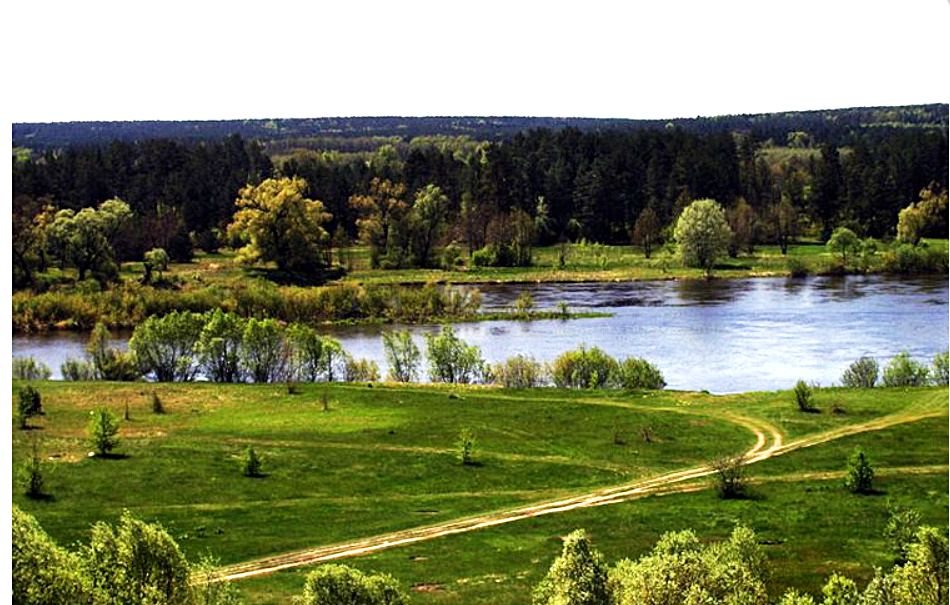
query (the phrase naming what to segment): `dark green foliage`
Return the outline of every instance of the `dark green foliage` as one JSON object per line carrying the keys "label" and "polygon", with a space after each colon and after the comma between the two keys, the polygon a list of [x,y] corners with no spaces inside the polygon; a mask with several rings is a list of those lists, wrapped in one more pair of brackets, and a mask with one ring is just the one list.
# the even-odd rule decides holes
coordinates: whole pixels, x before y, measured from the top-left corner
{"label": "dark green foliage", "polygon": [[846,471],[845,482],[845,487],[855,494],[867,494],[872,492],[873,488],[873,484],[874,470],[862,448],[856,448],[849,457]]}
{"label": "dark green foliage", "polygon": [[532,601],[533,605],[609,605],[613,602],[611,590],[608,585],[608,571],[603,556],[593,548],[585,530],[575,530],[564,539],[561,555],[555,559],[544,578],[534,590]]}
{"label": "dark green foliage", "polygon": [[37,440],[33,440],[32,451],[30,456],[23,464],[19,470],[19,475],[18,479],[26,496],[32,499],[39,499],[47,495],[44,490],[45,484],[42,465],[42,459],[39,453]]}
{"label": "dark green foliage", "polygon": [[889,387],[924,386],[929,382],[929,368],[917,361],[911,358],[905,350],[891,359],[883,371],[883,385]]}
{"label": "dark green foliage", "polygon": [[803,380],[799,380],[794,387],[794,396],[799,410],[803,412],[813,412],[817,411],[812,402],[812,398],[814,393],[813,389]]}
{"label": "dark green foliage", "polygon": [[150,400],[150,408],[154,414],[165,414],[166,411],[163,403],[158,395],[155,391],[152,391],[149,398]]}
{"label": "dark green foliage", "polygon": [[842,376],[842,383],[845,387],[856,388],[870,388],[874,386],[878,379],[879,367],[876,360],[866,356],[860,358],[851,364],[845,371]]}
{"label": "dark green foliage", "polygon": [[596,347],[588,349],[582,345],[579,349],[563,353],[552,362],[551,369],[552,378],[556,386],[563,388],[603,388],[611,385],[615,379],[619,368],[616,360]]}
{"label": "dark green foliage", "polygon": [[86,429],[88,440],[98,456],[105,456],[109,454],[118,446],[119,440],[117,436],[119,425],[119,421],[113,413],[105,409],[99,409],[90,413],[90,419]]}
{"label": "dark green foliage", "polygon": [[243,452],[240,463],[241,471],[244,476],[254,478],[262,476],[262,460],[252,446],[248,445]]}
{"label": "dark green foliage", "polygon": [[19,389],[17,401],[17,417],[21,428],[27,428],[29,419],[36,416],[43,415],[42,402],[42,398],[38,390],[31,385],[27,385]]}
{"label": "dark green foliage", "polygon": [[630,356],[619,363],[617,374],[617,381],[623,389],[650,389],[657,390],[665,387],[666,383],[662,373],[653,365],[644,359]]}
{"label": "dark green foliage", "polygon": [[385,574],[367,575],[358,570],[343,565],[326,564],[319,567],[307,576],[302,596],[295,600],[296,605],[405,605],[408,601],[399,588],[394,578]]}

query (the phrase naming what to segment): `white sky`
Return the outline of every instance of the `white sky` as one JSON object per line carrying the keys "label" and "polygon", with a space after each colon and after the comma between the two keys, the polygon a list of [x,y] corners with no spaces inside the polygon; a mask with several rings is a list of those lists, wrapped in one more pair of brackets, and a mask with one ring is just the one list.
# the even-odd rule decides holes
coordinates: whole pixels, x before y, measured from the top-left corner
{"label": "white sky", "polygon": [[205,0],[136,2],[54,0],[3,2],[7,70],[4,121],[261,118],[369,115],[520,115],[657,118],[862,106],[946,102],[950,97],[946,40],[950,18],[949,0],[801,0],[748,2],[711,0],[529,2],[484,0],[462,2],[378,1],[291,2],[286,0],[215,2]]}

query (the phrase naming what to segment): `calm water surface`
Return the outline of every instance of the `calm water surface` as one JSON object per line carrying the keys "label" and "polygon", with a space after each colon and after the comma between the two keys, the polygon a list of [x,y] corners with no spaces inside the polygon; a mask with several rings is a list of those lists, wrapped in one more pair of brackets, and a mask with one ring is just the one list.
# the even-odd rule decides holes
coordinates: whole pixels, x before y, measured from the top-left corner
{"label": "calm water surface", "polygon": [[[546,362],[581,344],[600,347],[615,357],[637,356],[647,358],[662,370],[671,389],[707,390],[718,393],[791,388],[799,378],[828,385],[838,382],[844,369],[862,354],[877,358],[882,364],[901,350],[929,363],[933,355],[948,348],[948,284],[946,276],[896,280],[879,276],[852,276],[837,278],[773,279],[602,283],[590,284],[482,285],[484,311],[509,307],[523,290],[530,291],[538,309],[552,308],[562,300],[574,310],[610,311],[613,317],[563,321],[503,321],[454,324],[459,337],[480,347],[486,360],[495,362],[520,352]],[[64,358],[81,356],[86,335],[58,334],[47,336],[16,336],[13,340],[13,355],[33,355],[53,368],[55,377]],[[380,332],[388,327],[366,326],[327,329],[353,356],[375,359],[385,374]],[[409,326],[423,351],[422,333],[438,330],[438,326]]]}

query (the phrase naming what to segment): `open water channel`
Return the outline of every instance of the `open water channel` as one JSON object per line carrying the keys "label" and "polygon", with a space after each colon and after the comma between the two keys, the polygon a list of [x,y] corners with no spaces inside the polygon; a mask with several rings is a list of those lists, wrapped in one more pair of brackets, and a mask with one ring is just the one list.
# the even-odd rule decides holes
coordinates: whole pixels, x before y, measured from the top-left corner
{"label": "open water channel", "polygon": [[[492,362],[520,353],[545,362],[578,345],[596,346],[617,357],[640,356],[660,367],[670,388],[723,393],[791,388],[799,378],[826,386],[837,383],[846,366],[862,355],[873,356],[883,366],[890,357],[904,350],[928,365],[935,354],[948,349],[948,282],[945,276],[897,279],[881,276],[849,276],[794,279],[770,278],[735,280],[634,282],[571,284],[482,285],[483,311],[510,307],[521,292],[530,291],[538,309],[551,309],[563,300],[575,311],[591,310],[612,313],[611,317],[572,320],[516,321],[489,321],[454,324],[459,337],[480,347],[486,360]],[[59,378],[59,365],[68,357],[81,357],[87,334],[58,333],[47,335],[18,335],[13,338],[14,356],[32,355],[47,364]],[[376,360],[385,375],[386,367],[379,333],[395,326],[358,326],[326,329],[352,355]],[[436,325],[409,326],[424,352],[423,333],[438,330]]]}

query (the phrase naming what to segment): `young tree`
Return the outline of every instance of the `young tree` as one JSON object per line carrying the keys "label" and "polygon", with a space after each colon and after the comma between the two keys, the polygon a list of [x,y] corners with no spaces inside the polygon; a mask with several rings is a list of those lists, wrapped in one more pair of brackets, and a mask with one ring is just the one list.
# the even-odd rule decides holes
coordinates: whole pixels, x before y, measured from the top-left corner
{"label": "young tree", "polygon": [[911,547],[915,542],[917,532],[921,524],[921,515],[917,509],[888,505],[889,516],[882,535],[890,545],[895,555],[896,562],[902,564],[906,562],[909,556]]}
{"label": "young tree", "polygon": [[241,361],[245,372],[253,381],[258,383],[279,382],[284,379],[287,366],[289,349],[282,326],[273,318],[262,319],[250,318],[244,326],[240,355]]}
{"label": "young tree", "polygon": [[42,362],[38,361],[33,356],[22,357],[14,356],[12,362],[12,376],[14,380],[46,380],[50,378],[51,374],[50,368]]}
{"label": "young tree", "polygon": [[732,233],[721,206],[710,198],[693,201],[681,214],[674,229],[674,237],[678,245],[679,255],[686,266],[703,268],[705,275],[710,274],[718,258],[727,252]]}
{"label": "young tree", "polygon": [[418,366],[421,356],[420,351],[413,341],[411,334],[407,329],[403,331],[388,331],[382,333],[383,348],[386,361],[389,367],[387,379],[399,382],[413,382],[418,374]]}
{"label": "young tree", "polygon": [[758,236],[758,217],[756,211],[741,197],[736,205],[727,211],[727,217],[733,236],[729,246],[729,255],[735,257],[742,249],[752,255]]}
{"label": "young tree", "polygon": [[548,381],[547,374],[544,364],[538,362],[532,357],[519,354],[509,358],[502,362],[494,365],[491,372],[493,381],[507,388],[514,388],[518,389],[531,388],[542,386]]}
{"label": "young tree", "polygon": [[635,222],[631,235],[631,240],[634,245],[640,246],[643,250],[645,258],[649,259],[654,248],[660,243],[662,226],[659,218],[656,212],[650,207],[646,207],[638,216]]}
{"label": "young tree", "polygon": [[795,400],[799,410],[803,412],[814,412],[816,409],[811,401],[814,393],[812,388],[803,380],[799,380],[794,387]]}
{"label": "young tree", "polygon": [[457,337],[452,327],[443,325],[439,334],[425,334],[427,349],[426,353],[430,369],[430,377],[434,382],[455,383],[470,383],[480,380],[484,373],[485,365],[479,348],[473,345],[468,345]]}
{"label": "young tree", "polygon": [[346,566],[334,564],[326,564],[319,567],[307,576],[302,596],[295,601],[299,605],[405,605],[409,601],[400,590],[394,578],[386,574],[367,575],[358,570]]}
{"label": "young tree", "polygon": [[153,248],[144,253],[143,260],[143,268],[144,274],[142,280],[143,283],[148,284],[152,283],[152,278],[153,272],[158,272],[158,277],[161,281],[162,273],[168,269],[169,257],[166,251],[162,248]]}
{"label": "young tree", "polygon": [[909,353],[903,351],[891,359],[883,371],[883,386],[890,387],[924,386],[929,382],[929,368],[910,357]]}
{"label": "young tree", "polygon": [[240,463],[241,471],[244,476],[254,478],[262,476],[262,460],[252,446],[248,445],[245,449],[241,458]]}
{"label": "young tree", "polygon": [[112,335],[104,324],[100,320],[95,326],[86,345],[85,351],[87,360],[91,363],[94,371],[94,379],[113,381],[134,381],[142,376],[134,353],[123,351],[111,346]]}
{"label": "young tree", "polygon": [[937,385],[947,386],[950,382],[950,351],[945,351],[935,355],[933,359],[932,368],[930,373],[932,381]]}
{"label": "young tree", "polygon": [[845,481],[845,485],[852,493],[863,494],[871,493],[874,471],[866,455],[862,449],[858,446],[849,457]]}
{"label": "young tree", "polygon": [[19,423],[20,429],[26,429],[30,418],[37,416],[43,415],[42,402],[42,398],[38,390],[31,385],[27,385],[19,389],[18,394],[17,416]]}
{"label": "young tree", "polygon": [[380,267],[384,259],[396,265],[406,252],[399,240],[399,232],[405,228],[404,224],[410,205],[405,201],[406,185],[375,177],[370,184],[369,192],[364,195],[352,195],[349,199],[349,205],[358,215],[356,223],[360,240],[370,248],[370,260],[372,269]]}
{"label": "young tree", "polygon": [[862,243],[859,237],[851,230],[846,227],[838,227],[833,232],[826,245],[829,251],[837,255],[840,262],[843,267],[847,266],[849,258],[852,258],[860,252]]}
{"label": "young tree", "polygon": [[475,437],[471,430],[467,428],[462,428],[459,433],[458,439],[456,443],[457,453],[457,458],[460,464],[465,465],[475,465],[474,457]]}
{"label": "young tree", "polygon": [[307,187],[306,181],[300,177],[284,178],[268,179],[256,186],[248,185],[242,189],[235,203],[238,209],[228,229],[229,234],[247,243],[241,251],[241,257],[249,261],[274,261],[280,271],[308,275],[330,264],[329,235],[323,226],[333,217],[324,209],[323,202],[304,197]]}
{"label": "young tree", "polygon": [[873,388],[878,379],[879,367],[877,361],[871,357],[863,356],[848,367],[842,375],[842,383],[845,387],[854,388]]}
{"label": "young tree", "polygon": [[585,530],[576,530],[565,538],[560,556],[555,559],[544,578],[534,590],[532,601],[532,605],[609,605],[613,603],[612,592],[608,584],[608,569],[603,557],[591,544]]}
{"label": "young tree", "polygon": [[86,430],[89,442],[98,456],[105,456],[118,446],[119,440],[117,436],[119,428],[119,422],[117,417],[111,412],[105,409],[99,409],[92,412],[89,423],[87,425]]}
{"label": "young tree", "polygon": [[778,244],[782,255],[787,255],[790,243],[798,234],[799,227],[798,222],[798,212],[787,196],[783,195],[781,201],[768,207],[766,214],[766,229],[772,241]]}
{"label": "young tree", "polygon": [[205,321],[201,314],[185,311],[175,311],[163,316],[151,316],[135,328],[129,346],[144,373],[153,375],[158,382],[182,381],[192,381],[198,372],[195,351]]}
{"label": "young tree", "polygon": [[713,461],[712,466],[716,473],[718,496],[723,499],[736,499],[746,497],[747,481],[744,475],[744,469],[746,461],[743,455],[737,456],[721,456]]}
{"label": "young tree", "polygon": [[563,353],[551,363],[551,375],[556,387],[581,389],[592,388],[604,388],[615,383],[619,368],[616,360],[597,347],[587,348],[582,344],[578,349]]}
{"label": "young tree", "polygon": [[430,184],[415,193],[415,200],[409,216],[411,251],[414,266],[429,267],[433,265],[432,257],[435,244],[444,230],[449,201],[447,197],[438,186]]}
{"label": "young tree", "polygon": [[199,365],[207,378],[213,382],[230,383],[242,381],[241,350],[246,320],[232,313],[225,312],[218,308],[204,315],[202,327],[195,347]]}
{"label": "young tree", "polygon": [[26,496],[32,499],[38,499],[42,498],[46,495],[44,491],[45,483],[43,471],[42,459],[39,452],[37,439],[33,439],[31,456],[21,465],[18,479]]}

